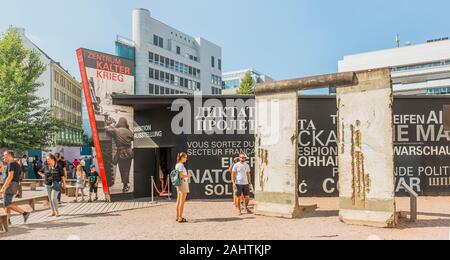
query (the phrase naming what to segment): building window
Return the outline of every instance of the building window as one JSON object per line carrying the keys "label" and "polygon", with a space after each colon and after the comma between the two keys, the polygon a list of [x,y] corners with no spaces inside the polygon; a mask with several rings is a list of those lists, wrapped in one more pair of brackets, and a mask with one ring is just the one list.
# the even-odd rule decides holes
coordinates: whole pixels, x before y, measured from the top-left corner
{"label": "building window", "polygon": [[169,68],[170,66],[170,59],[169,58],[165,58],[165,64],[166,68]]}
{"label": "building window", "polygon": [[441,88],[437,88],[427,89],[427,95],[446,95],[450,94],[450,87],[439,87]]}
{"label": "building window", "polygon": [[222,94],[222,90],[218,88],[214,87],[212,87],[212,94],[214,95],[218,95]]}
{"label": "building window", "polygon": [[215,58],[213,55],[211,58],[211,64],[212,68],[215,68]]}
{"label": "building window", "polygon": [[211,76],[211,83],[219,86],[222,86],[222,78],[220,76],[212,75]]}
{"label": "building window", "polygon": [[179,55],[181,55],[181,49],[178,45],[176,48],[176,53]]}
{"label": "building window", "polygon": [[221,59],[218,59],[218,68],[221,72],[222,68],[222,63]]}
{"label": "building window", "polygon": [[149,62],[153,63],[154,57],[154,53],[150,52],[149,53]]}
{"label": "building window", "polygon": [[168,73],[166,73],[165,80],[166,83],[170,83],[170,74]]}
{"label": "building window", "polygon": [[152,80],[154,77],[154,69],[150,68],[149,69],[149,76]]}
{"label": "building window", "polygon": [[161,48],[164,48],[164,42],[163,38],[156,35],[154,35],[153,38],[153,43],[156,47],[157,46]]}

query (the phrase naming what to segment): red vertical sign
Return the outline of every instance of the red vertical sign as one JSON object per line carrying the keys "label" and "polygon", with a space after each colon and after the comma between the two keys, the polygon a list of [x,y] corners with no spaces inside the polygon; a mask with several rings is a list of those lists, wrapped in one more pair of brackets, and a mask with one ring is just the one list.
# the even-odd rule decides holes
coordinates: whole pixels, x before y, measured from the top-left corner
{"label": "red vertical sign", "polygon": [[84,61],[83,53],[83,49],[77,49],[77,53],[82,81],[85,97],[89,118],[96,154],[99,167],[100,174],[101,176],[103,189],[106,196],[110,196],[105,170],[100,143],[95,117],[89,86],[89,84]]}
{"label": "red vertical sign", "polygon": [[132,169],[134,136],[133,129],[133,108],[114,105],[112,97],[114,93],[127,94],[134,94],[134,61],[120,57],[85,49],[78,49],[77,54],[89,118],[97,159],[99,171],[102,179],[103,189],[108,201],[113,195],[129,194],[133,192],[134,176],[134,170]]}

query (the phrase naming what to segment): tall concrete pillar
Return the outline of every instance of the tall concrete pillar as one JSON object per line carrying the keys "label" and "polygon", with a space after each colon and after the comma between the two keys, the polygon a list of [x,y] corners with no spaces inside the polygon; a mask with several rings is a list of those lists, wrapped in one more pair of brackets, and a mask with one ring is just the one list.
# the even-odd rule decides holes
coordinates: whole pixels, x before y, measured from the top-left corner
{"label": "tall concrete pillar", "polygon": [[394,174],[393,122],[392,118],[393,92],[389,68],[357,73],[357,85],[337,88],[337,95],[339,144],[339,171],[340,193],[340,218],[344,223],[380,227],[394,227],[397,222],[396,216]]}
{"label": "tall concrete pillar", "polygon": [[137,95],[148,94],[148,87],[145,82],[148,82],[148,53],[146,45],[150,43],[152,35],[151,35],[149,30],[151,14],[149,10],[140,8],[138,8],[133,10],[132,19],[132,29],[133,27],[132,35],[133,41],[135,45],[136,79],[135,94]]}
{"label": "tall concrete pillar", "polygon": [[298,202],[298,194],[297,190],[298,180],[297,151],[298,119],[298,91],[291,91],[256,96],[256,155],[257,159],[255,183],[255,213],[259,215],[289,218],[294,218],[300,216],[300,208]]}

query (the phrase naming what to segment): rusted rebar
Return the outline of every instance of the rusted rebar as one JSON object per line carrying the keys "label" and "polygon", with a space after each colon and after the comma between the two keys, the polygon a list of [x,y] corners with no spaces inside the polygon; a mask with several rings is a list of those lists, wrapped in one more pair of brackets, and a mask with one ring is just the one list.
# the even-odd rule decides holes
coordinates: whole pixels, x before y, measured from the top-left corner
{"label": "rusted rebar", "polygon": [[340,73],[308,77],[288,80],[271,82],[269,83],[257,84],[254,89],[256,95],[271,93],[290,92],[295,91],[308,90],[328,87],[332,87],[347,86],[356,84],[357,79],[355,72],[346,72],[344,73]]}

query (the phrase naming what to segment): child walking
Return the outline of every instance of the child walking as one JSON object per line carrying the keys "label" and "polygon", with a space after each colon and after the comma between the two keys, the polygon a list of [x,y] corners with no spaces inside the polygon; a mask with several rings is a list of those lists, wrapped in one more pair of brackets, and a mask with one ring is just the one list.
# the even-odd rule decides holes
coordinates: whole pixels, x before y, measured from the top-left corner
{"label": "child walking", "polygon": [[92,202],[92,195],[95,194],[95,200],[93,201],[98,201],[98,191],[99,175],[97,171],[96,172],[96,167],[95,165],[91,165],[90,168],[90,172],[88,176],[89,186],[89,201],[87,202]]}
{"label": "child walking", "polygon": [[77,179],[76,186],[76,197],[74,202],[77,203],[78,201],[79,194],[81,193],[81,202],[84,202],[85,200],[85,196],[84,192],[86,184],[86,175],[82,166],[80,165],[79,164],[76,168],[76,181]]}

